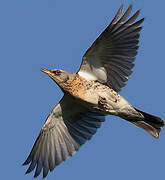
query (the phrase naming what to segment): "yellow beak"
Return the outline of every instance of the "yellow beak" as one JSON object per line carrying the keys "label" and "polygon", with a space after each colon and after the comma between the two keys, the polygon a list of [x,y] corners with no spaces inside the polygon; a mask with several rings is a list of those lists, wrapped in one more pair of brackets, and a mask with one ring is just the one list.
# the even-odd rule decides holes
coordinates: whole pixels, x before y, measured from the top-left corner
{"label": "yellow beak", "polygon": [[45,69],[41,69],[41,71],[47,74],[51,77],[52,77],[53,79],[54,75],[51,70]]}

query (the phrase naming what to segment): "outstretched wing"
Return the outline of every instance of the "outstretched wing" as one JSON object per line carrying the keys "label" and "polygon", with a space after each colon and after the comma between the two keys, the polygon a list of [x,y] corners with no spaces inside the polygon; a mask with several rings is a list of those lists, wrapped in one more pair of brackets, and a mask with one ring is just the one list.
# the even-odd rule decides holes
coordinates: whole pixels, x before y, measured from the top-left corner
{"label": "outstretched wing", "polygon": [[46,177],[49,171],[51,171],[58,165],[63,161],[67,160],[68,157],[73,155],[80,147],[83,144],[88,140],[91,139],[92,135],[96,133],[97,128],[101,127],[101,124],[105,119],[104,115],[88,111],[88,110],[79,104],[73,99],[69,95],[65,95],[62,99],[51,112],[48,117],[40,132],[38,137],[28,157],[23,165],[26,165],[30,163],[30,165],[26,173],[30,173],[36,166],[34,177],[37,177],[40,173],[43,168],[43,177]]}
{"label": "outstretched wing", "polygon": [[135,21],[139,15],[140,11],[139,10],[132,16],[128,19],[132,9],[132,5],[131,4],[122,17],[120,18],[123,8],[123,4],[119,9],[117,13],[111,23],[97,39],[87,51],[83,57],[81,66],[78,72],[79,75],[89,80],[96,80],[107,85],[112,88],[119,93],[122,87],[126,85],[126,81],[128,80],[131,73],[132,73],[132,69],[134,65],[133,63],[137,54],[140,31],[141,31],[142,27],[139,27],[144,20],[144,18],[138,21]]}

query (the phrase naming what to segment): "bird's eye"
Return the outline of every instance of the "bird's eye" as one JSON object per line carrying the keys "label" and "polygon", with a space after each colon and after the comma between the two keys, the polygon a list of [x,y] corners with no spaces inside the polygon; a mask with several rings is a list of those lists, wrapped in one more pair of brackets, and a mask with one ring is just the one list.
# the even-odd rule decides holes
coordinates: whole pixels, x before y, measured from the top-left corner
{"label": "bird's eye", "polygon": [[52,72],[54,73],[54,74],[58,76],[59,74],[60,76],[62,72],[58,70]]}

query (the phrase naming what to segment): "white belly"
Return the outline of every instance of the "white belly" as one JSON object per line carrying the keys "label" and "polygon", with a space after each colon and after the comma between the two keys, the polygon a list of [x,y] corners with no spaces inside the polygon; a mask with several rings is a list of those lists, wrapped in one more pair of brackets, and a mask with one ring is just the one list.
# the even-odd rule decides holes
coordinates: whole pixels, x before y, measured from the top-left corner
{"label": "white belly", "polygon": [[86,106],[91,106],[91,107],[102,111],[107,114],[118,115],[122,113],[127,113],[127,109],[133,108],[125,99],[113,90],[108,87],[103,85],[99,83],[99,87],[98,85],[97,88],[94,88],[92,87],[86,92],[85,97]]}

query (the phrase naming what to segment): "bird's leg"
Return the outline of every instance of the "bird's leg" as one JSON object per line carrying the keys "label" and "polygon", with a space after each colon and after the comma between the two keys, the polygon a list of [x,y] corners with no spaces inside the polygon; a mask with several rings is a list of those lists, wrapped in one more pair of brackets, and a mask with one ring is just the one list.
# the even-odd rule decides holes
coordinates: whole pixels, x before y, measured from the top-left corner
{"label": "bird's leg", "polygon": [[108,106],[106,98],[104,97],[99,96],[98,103],[98,108],[101,110],[106,111],[108,108]]}

